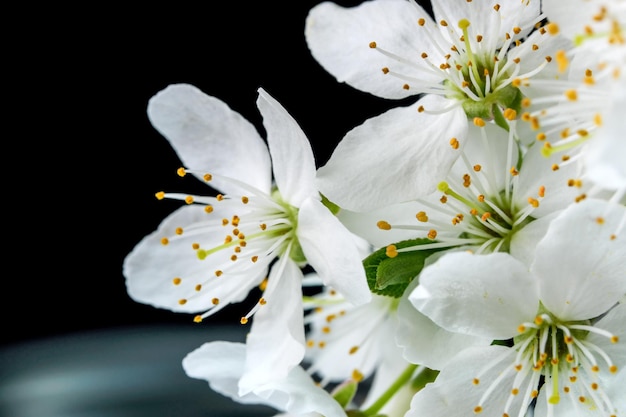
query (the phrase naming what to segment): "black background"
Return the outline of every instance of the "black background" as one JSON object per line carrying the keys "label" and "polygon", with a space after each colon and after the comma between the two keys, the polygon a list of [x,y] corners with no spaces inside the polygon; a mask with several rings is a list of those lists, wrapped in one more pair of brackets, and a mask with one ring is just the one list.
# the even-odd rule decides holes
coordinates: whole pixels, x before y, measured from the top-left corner
{"label": "black background", "polygon": [[[10,37],[4,66],[11,74],[5,76],[4,189],[5,225],[4,229],[3,342],[9,344],[92,330],[162,323],[190,323],[192,317],[134,303],[127,295],[121,266],[126,253],[181,203],[155,200],[154,193],[162,190],[186,192],[206,190],[191,179],[181,179],[175,174],[180,162],[166,140],[152,128],[145,113],[149,98],[171,83],[188,82],[226,102],[264,133],[255,102],[258,88],[263,87],[291,113],[311,141],[318,165],[325,163],[335,145],[349,129],[395,105],[336,82],[311,56],[304,41],[304,21],[309,9],[318,1],[296,1],[163,3],[142,9],[90,6],[91,10],[38,9],[29,15],[16,14],[20,29]],[[211,322],[237,322],[240,315],[233,306],[200,325],[209,327]],[[337,2],[348,7],[357,2]]]}

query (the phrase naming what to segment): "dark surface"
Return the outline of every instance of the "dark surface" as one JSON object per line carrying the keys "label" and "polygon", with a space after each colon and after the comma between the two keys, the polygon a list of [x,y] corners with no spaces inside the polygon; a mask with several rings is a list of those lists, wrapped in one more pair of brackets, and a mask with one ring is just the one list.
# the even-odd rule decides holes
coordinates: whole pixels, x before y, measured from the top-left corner
{"label": "dark surface", "polygon": [[79,334],[54,337],[42,341],[21,343],[0,350],[0,416],[5,417],[229,417],[240,416],[261,417],[274,415],[277,411],[265,405],[242,405],[212,391],[206,381],[187,377],[182,368],[181,361],[186,354],[206,342],[217,339],[243,342],[243,328],[214,326],[208,331],[188,326],[161,325],[110,330],[86,331]]}

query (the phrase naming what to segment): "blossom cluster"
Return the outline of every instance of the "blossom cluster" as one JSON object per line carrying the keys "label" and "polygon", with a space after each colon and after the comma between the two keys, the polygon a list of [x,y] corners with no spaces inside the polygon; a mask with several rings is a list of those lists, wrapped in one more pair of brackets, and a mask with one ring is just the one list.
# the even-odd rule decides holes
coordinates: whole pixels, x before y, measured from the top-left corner
{"label": "blossom cluster", "polygon": [[184,357],[181,365],[189,377],[206,380],[212,390],[243,404],[265,404],[288,416],[492,416],[626,416],[626,117],[626,2],[622,0],[433,0],[431,12],[411,0],[368,0],[349,8],[325,0],[310,9],[303,32],[311,55],[335,80],[378,97],[403,103],[352,128],[339,142],[326,164],[319,167],[303,130],[280,102],[261,87],[256,104],[263,119],[264,135],[227,104],[189,84],[171,84],[150,99],[147,110],[150,123],[169,142],[183,163],[177,174],[194,176],[208,186],[206,196],[158,191],[156,198],[182,200],[181,207],[166,217],[156,230],[138,243],[124,261],[127,290],[134,301],[192,315],[203,326],[222,308],[258,296],[248,313],[237,319],[248,328],[245,342],[209,341]]}

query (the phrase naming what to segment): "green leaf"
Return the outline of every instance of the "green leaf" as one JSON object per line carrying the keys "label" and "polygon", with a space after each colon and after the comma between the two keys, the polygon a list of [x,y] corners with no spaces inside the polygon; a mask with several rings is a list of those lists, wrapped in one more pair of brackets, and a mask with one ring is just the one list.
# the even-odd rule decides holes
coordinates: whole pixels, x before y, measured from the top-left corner
{"label": "green leaf", "polygon": [[434,243],[430,239],[424,238],[401,241],[394,244],[397,249],[412,247],[416,247],[415,250],[404,252],[398,252],[397,256],[392,258],[387,255],[385,246],[369,255],[363,262],[370,291],[376,294],[397,298],[401,297],[408,285],[423,269],[425,260],[432,254],[442,249],[419,249],[420,245]]}

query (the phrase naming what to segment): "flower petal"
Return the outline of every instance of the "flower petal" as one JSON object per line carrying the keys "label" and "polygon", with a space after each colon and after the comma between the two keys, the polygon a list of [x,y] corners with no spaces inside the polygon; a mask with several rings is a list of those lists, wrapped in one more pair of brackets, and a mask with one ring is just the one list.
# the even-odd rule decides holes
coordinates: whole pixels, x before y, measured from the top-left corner
{"label": "flower petal", "polygon": [[[434,192],[438,183],[444,178],[460,154],[461,148],[454,150],[449,143],[455,137],[463,147],[468,127],[466,115],[460,106],[439,115],[418,113],[415,106],[395,108],[368,120],[348,133],[337,146],[327,164],[318,170],[318,187],[323,194],[341,207],[353,211],[368,211],[382,206],[409,201]],[[430,108],[442,108],[449,100],[431,95],[421,99],[418,104]]]}
{"label": "flower petal", "polygon": [[[434,383],[428,384],[413,397],[410,408],[405,417],[437,416],[456,417],[463,417],[475,415],[474,410],[479,403],[483,394],[493,381],[508,370],[511,378],[506,378],[494,387],[494,391],[489,396],[482,406],[481,415],[494,417],[503,415],[505,404],[513,387],[514,373],[513,368],[516,352],[512,349],[496,345],[482,347],[470,347],[457,354],[440,373]],[[510,410],[519,410],[524,395],[516,395],[511,404]],[[480,377],[480,381],[478,385],[471,383],[481,370],[485,371]]]}
{"label": "flower petal", "polygon": [[306,197],[314,197],[319,198],[319,194],[315,185],[316,168],[313,153],[309,141],[300,127],[288,112],[284,109],[282,105],[262,89],[258,90],[259,95],[257,105],[263,117],[263,121],[267,134],[267,138],[273,166],[274,178],[282,198],[288,203],[298,208]]}
{"label": "flower petal", "polygon": [[594,318],[605,312],[626,293],[626,248],[624,232],[618,233],[618,227],[626,215],[626,207],[601,200],[587,199],[579,203],[571,205],[552,221],[545,236],[537,246],[535,259],[531,269],[538,278],[540,287],[541,300],[547,309],[562,320],[582,320]]}
{"label": "flower petal", "polygon": [[[314,58],[331,74],[340,82],[345,82],[355,88],[383,98],[397,99],[417,94],[416,92],[402,88],[405,81],[382,72],[383,67],[390,67],[397,73],[414,74],[417,70],[424,81],[436,83],[443,81],[442,76],[429,70],[423,59],[419,58],[419,53],[425,52],[437,62],[443,62],[443,55],[428,38],[420,38],[417,30],[430,30],[430,23],[420,28],[417,23],[421,17],[432,23],[432,18],[417,4],[401,0],[384,1],[376,0],[363,2],[356,7],[345,8],[331,2],[322,2],[311,9],[306,20],[305,33],[307,44]],[[411,64],[393,60],[369,46],[371,42],[376,42],[379,47],[405,57],[412,53],[417,58]]]}
{"label": "flower petal", "polygon": [[537,283],[524,264],[507,254],[499,253],[484,255],[474,255],[466,252],[444,254],[438,261],[424,269],[420,276],[420,285],[409,295],[409,299],[415,307],[437,324],[450,331],[495,339],[507,339],[516,335],[518,326],[522,323],[534,319],[539,305]]}
{"label": "flower petal", "polygon": [[266,304],[261,306],[254,316],[251,330],[246,339],[246,364],[245,371],[239,383],[239,394],[244,395],[263,385],[286,378],[290,371],[302,361],[305,351],[305,340],[303,319],[302,290],[301,284],[303,276],[299,267],[289,258],[285,256],[280,258],[271,268],[267,287],[264,293]]}
{"label": "flower petal", "polygon": [[[271,164],[267,146],[253,125],[218,99],[208,95],[192,85],[186,84],[173,84],[160,91],[149,100],[147,112],[150,122],[170,143],[183,163],[188,168],[235,178],[253,186],[268,194],[271,187]],[[224,183],[216,178],[211,182],[211,186],[225,193],[241,194],[241,189],[230,183]]]}
{"label": "flower petal", "polygon": [[357,239],[341,223],[322,203],[314,199],[306,199],[299,210],[297,233],[299,241],[308,263],[316,270],[325,285],[329,285],[343,295],[347,300],[356,305],[371,301],[371,295],[367,282]]}
{"label": "flower petal", "polygon": [[264,404],[285,412],[303,416],[309,413],[318,413],[319,415],[345,417],[345,413],[332,396],[316,384],[314,380],[300,367],[295,368],[283,379],[266,385],[251,393],[239,397],[237,391],[237,382],[243,373],[246,347],[241,343],[222,341],[216,341],[205,344],[186,355],[182,362],[184,370],[189,377],[208,381],[211,389],[240,403],[251,404]]}
{"label": "flower petal", "polygon": [[[396,334],[396,344],[403,349],[403,356],[408,362],[426,366],[431,369],[441,370],[456,353],[469,346],[486,346],[491,343],[491,339],[450,332],[437,325],[414,307],[406,296],[400,299],[397,310],[398,324]],[[405,294],[410,294],[412,290],[419,282],[416,278],[408,287]]]}

